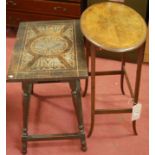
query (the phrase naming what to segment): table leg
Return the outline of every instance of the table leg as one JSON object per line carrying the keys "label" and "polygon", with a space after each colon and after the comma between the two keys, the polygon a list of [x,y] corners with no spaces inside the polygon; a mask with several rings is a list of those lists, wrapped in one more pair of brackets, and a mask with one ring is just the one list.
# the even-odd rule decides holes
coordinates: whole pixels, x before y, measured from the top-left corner
{"label": "table leg", "polygon": [[122,55],[122,59],[121,70],[122,71],[121,76],[120,83],[121,87],[121,91],[123,95],[125,94],[124,89],[124,69],[126,60],[125,62],[125,55],[127,54],[123,53]]}
{"label": "table leg", "polygon": [[[135,93],[134,98],[134,104],[135,106],[138,102],[139,94],[140,86],[141,72],[144,55],[144,51],[145,45],[144,43],[138,50],[137,63],[136,79],[135,85],[135,88],[134,95]],[[134,134],[137,135],[136,125],[136,121],[133,121],[132,123]]]}
{"label": "table leg", "polygon": [[74,91],[75,83],[74,81],[71,81],[69,82],[71,90],[72,98],[73,103],[76,114],[77,120],[79,125],[79,122],[80,124],[78,113],[78,108],[76,102],[76,97],[77,93],[75,89]]}
{"label": "table leg", "polygon": [[29,104],[30,99],[32,88],[32,84],[23,82],[22,84],[23,94],[23,123],[22,138],[22,153],[25,154],[27,153],[27,142],[26,138],[28,135],[28,120]]}
{"label": "table leg", "polygon": [[34,84],[32,84],[31,94],[34,94]]}
{"label": "table leg", "polygon": [[81,136],[80,135],[81,141],[81,147],[82,151],[86,151],[87,150],[86,141],[84,129],[83,120],[82,108],[81,99],[81,92],[80,85],[80,81],[78,78],[77,80],[71,81],[70,82],[70,86],[72,90],[72,96],[75,109],[77,116],[79,127],[80,132]]}
{"label": "table leg", "polygon": [[88,137],[90,137],[92,133],[94,128],[95,114],[95,66],[96,52],[95,46],[92,44],[91,45],[91,125],[88,135]]}
{"label": "table leg", "polygon": [[[88,42],[89,41],[85,39],[85,44],[86,58],[88,70],[89,72],[89,62],[90,48],[90,43]],[[85,97],[87,93],[88,87],[88,79],[89,79],[88,77],[85,81],[85,89],[84,87],[83,97]]]}

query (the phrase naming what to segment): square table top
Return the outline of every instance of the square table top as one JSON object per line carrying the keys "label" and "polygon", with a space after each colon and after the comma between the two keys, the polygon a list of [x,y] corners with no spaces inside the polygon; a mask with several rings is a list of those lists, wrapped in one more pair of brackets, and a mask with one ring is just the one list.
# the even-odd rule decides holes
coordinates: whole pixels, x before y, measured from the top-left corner
{"label": "square table top", "polygon": [[64,80],[68,80],[74,78],[87,78],[88,74],[85,56],[84,54],[84,50],[83,37],[81,31],[80,32],[79,20],[55,20],[51,21],[26,22],[21,22],[17,34],[16,42],[14,48],[12,57],[8,73],[8,81],[23,81],[27,80],[32,81],[41,81]]}

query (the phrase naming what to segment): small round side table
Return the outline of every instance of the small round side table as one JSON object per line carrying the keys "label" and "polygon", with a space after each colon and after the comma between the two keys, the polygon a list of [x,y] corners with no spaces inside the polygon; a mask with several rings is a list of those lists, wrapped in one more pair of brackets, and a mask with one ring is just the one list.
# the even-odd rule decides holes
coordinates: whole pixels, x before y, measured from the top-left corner
{"label": "small round side table", "polygon": [[[101,2],[103,3],[98,3],[91,6],[86,9],[83,13],[80,20],[80,24],[82,32],[86,39],[86,45],[87,63],[89,64],[88,57],[90,53],[91,57],[91,72],[88,73],[91,77],[91,125],[88,137],[92,134],[94,126],[95,116],[96,114],[125,113],[132,113],[132,108],[122,109],[111,109],[113,110],[105,109],[95,109],[95,76],[102,75],[116,75],[121,74],[120,82],[122,94],[124,94],[124,89],[123,85],[124,81],[124,77],[125,77],[131,96],[133,99],[133,105],[136,105],[138,102],[140,83],[141,71],[143,60],[144,54],[144,50],[146,35],[146,28],[147,30],[146,24],[142,17],[133,9],[121,3],[111,2]],[[121,68],[120,70],[99,72],[95,71],[95,64],[96,50],[99,48],[108,51],[119,53],[122,53],[122,57]],[[125,67],[126,58],[126,53],[132,51],[130,50],[135,50],[137,53],[137,67],[134,92],[132,89],[132,86],[129,80]],[[137,135],[136,126],[136,119],[132,123],[134,134]],[[86,80],[84,95],[86,94],[88,86],[88,80]]]}

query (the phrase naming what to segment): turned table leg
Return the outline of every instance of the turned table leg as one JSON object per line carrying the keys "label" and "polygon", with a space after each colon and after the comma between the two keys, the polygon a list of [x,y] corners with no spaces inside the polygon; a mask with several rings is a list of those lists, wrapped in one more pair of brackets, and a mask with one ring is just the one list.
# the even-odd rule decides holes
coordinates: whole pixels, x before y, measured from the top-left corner
{"label": "turned table leg", "polygon": [[24,82],[22,83],[23,95],[23,123],[22,138],[22,153],[25,154],[27,153],[27,142],[26,138],[28,135],[28,119],[29,105],[30,99],[32,88],[32,84]]}
{"label": "turned table leg", "polygon": [[83,121],[82,107],[81,100],[81,93],[80,84],[80,80],[78,79],[76,80],[70,81],[70,85],[72,92],[72,96],[75,109],[77,116],[79,126],[81,142],[81,149],[84,151],[88,150],[87,149],[85,135]]}

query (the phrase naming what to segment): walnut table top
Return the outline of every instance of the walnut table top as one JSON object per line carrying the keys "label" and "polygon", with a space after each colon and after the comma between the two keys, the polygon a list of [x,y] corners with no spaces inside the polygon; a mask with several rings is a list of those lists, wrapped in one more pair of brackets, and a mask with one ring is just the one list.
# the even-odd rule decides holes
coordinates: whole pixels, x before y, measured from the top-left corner
{"label": "walnut table top", "polygon": [[21,81],[25,80],[38,81],[67,80],[73,78],[87,78],[87,69],[86,62],[83,50],[83,39],[82,35],[80,31],[79,20],[61,20],[59,21],[52,21],[30,22],[25,22],[21,23],[18,30],[17,37],[9,69],[8,74],[8,81]]}
{"label": "walnut table top", "polygon": [[134,49],[138,47],[145,41],[146,35],[146,25],[143,19],[136,11],[129,7],[125,5],[120,3],[108,2],[101,2],[103,3],[98,3],[91,6],[84,11],[81,17],[80,22],[81,28],[83,33],[88,40],[92,42],[96,45],[106,50],[116,52],[123,52],[128,51]]}

